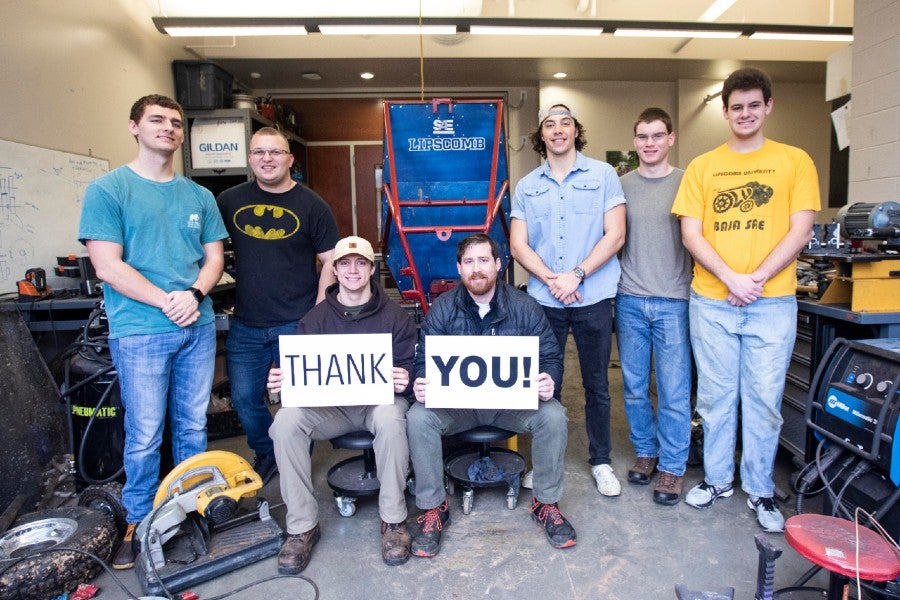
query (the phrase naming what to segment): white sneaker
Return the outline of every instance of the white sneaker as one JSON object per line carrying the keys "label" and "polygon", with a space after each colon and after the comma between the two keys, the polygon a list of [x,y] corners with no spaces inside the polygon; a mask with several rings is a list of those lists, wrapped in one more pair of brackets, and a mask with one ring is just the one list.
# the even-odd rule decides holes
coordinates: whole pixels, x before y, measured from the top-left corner
{"label": "white sneaker", "polygon": [[598,491],[605,496],[618,496],[621,492],[621,486],[614,473],[612,467],[608,464],[602,464],[592,466],[592,474],[597,484]]}
{"label": "white sneaker", "polygon": [[533,489],[533,470],[529,470],[522,476],[521,483],[521,487],[527,489]]}
{"label": "white sneaker", "polygon": [[785,521],[773,498],[769,497],[761,497],[749,496],[747,502],[748,507],[752,510],[756,512],[758,522],[764,531],[772,533],[784,532]]}

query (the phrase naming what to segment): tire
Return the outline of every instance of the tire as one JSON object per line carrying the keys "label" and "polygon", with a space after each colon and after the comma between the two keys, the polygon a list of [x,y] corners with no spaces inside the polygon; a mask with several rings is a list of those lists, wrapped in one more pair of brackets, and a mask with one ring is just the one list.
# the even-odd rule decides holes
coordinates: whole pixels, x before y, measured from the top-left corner
{"label": "tire", "polygon": [[65,551],[36,553],[58,547],[71,548],[90,552],[104,560],[109,560],[116,537],[116,530],[111,517],[103,512],[83,507],[68,507],[28,513],[20,517],[7,532],[0,537],[0,600],[45,600],[73,590],[81,583],[88,581],[97,575],[102,567],[90,557],[82,553]]}
{"label": "tire", "polygon": [[127,527],[126,518],[127,514],[122,502],[122,484],[115,481],[101,485],[97,484],[89,486],[82,491],[78,499],[78,506],[90,508],[106,513],[112,518],[119,538],[123,538]]}

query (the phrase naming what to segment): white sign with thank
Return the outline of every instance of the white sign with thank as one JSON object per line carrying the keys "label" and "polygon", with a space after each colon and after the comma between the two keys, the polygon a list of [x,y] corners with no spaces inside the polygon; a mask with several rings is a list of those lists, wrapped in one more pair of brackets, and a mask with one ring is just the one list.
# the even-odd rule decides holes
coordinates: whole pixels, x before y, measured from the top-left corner
{"label": "white sign with thank", "polygon": [[281,404],[285,407],[315,407],[392,404],[394,400],[392,369],[392,336],[388,333],[378,334],[297,335],[279,335],[280,364],[284,375],[281,391]]}
{"label": "white sign with thank", "polygon": [[536,410],[538,406],[538,387],[536,380],[539,370],[539,338],[535,336],[426,336],[426,377],[429,381],[426,392],[426,406],[430,408],[519,409]]}

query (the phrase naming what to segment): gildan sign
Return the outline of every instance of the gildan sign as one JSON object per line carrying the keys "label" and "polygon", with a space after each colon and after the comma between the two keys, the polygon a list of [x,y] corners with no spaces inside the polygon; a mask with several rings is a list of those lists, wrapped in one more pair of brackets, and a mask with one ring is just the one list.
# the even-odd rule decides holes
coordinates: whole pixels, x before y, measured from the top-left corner
{"label": "gildan sign", "polygon": [[191,126],[190,133],[190,146],[191,166],[195,169],[205,169],[242,168],[247,167],[247,158],[246,137],[244,119],[240,117],[233,118],[195,118]]}
{"label": "gildan sign", "polygon": [[281,392],[281,404],[286,407],[314,407],[389,404],[394,402],[392,367],[392,339],[390,334],[333,335],[279,335],[280,364],[284,375]]}
{"label": "gildan sign", "polygon": [[538,389],[536,378],[539,372],[537,336],[426,336],[426,377],[429,381],[426,396],[426,407],[433,408],[518,409],[536,410],[538,406]]}

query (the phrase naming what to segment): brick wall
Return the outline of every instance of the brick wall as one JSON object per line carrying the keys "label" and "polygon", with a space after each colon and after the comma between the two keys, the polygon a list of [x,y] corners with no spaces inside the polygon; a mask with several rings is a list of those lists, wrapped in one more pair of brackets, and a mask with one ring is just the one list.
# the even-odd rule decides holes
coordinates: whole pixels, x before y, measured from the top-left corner
{"label": "brick wall", "polygon": [[849,125],[850,147],[849,183],[849,202],[900,201],[900,26],[900,0],[856,0],[854,8],[854,42],[852,48],[852,105]]}

